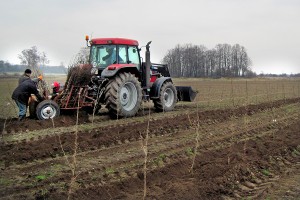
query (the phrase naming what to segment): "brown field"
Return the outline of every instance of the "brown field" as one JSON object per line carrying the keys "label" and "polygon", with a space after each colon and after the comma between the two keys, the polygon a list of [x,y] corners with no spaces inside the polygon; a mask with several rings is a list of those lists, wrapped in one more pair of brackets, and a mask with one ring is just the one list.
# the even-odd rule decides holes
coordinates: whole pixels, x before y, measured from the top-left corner
{"label": "brown field", "polygon": [[[191,85],[199,93],[194,103],[178,103],[173,112],[157,113],[153,108],[151,103],[145,103],[136,117],[127,119],[110,120],[105,109],[93,117],[80,112],[77,125],[75,115],[64,115],[53,120],[41,121],[26,119],[21,123],[10,117],[16,115],[16,108],[9,109],[7,103],[14,108],[9,95],[0,95],[2,112],[0,126],[2,132],[0,146],[0,199],[153,199],[296,199],[300,198],[300,79],[174,79],[175,85]],[[0,88],[8,94],[14,86],[14,80],[1,80]]]}

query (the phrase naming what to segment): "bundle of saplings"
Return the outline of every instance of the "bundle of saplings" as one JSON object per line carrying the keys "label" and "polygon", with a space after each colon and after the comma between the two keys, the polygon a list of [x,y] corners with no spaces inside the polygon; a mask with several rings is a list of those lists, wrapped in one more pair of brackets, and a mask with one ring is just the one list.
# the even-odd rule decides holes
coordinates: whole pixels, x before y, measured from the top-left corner
{"label": "bundle of saplings", "polygon": [[65,87],[64,89],[69,91],[70,90],[72,86],[78,86],[80,87],[88,85],[88,84],[90,81],[92,76],[91,73],[91,66],[89,65],[79,65],[70,67],[69,68],[65,85]]}
{"label": "bundle of saplings", "polygon": [[86,63],[88,63],[89,53],[88,49],[84,48],[83,48],[76,56],[70,65],[69,64],[67,78],[65,83],[63,91],[60,95],[61,100],[58,104],[65,104],[66,102],[70,102],[67,104],[72,104],[73,102],[73,105],[68,105],[70,106],[74,106],[75,108],[78,101],[75,99],[78,99],[78,95],[80,95],[82,91],[79,90],[82,90],[80,89],[85,87],[90,83],[92,75],[91,74],[91,70],[92,66]]}
{"label": "bundle of saplings", "polygon": [[[81,64],[75,66],[69,67],[69,68],[66,81],[64,87],[63,91],[60,96],[60,101],[57,103],[64,107],[66,102],[68,102],[68,107],[77,107],[78,105],[78,100],[80,93],[81,88],[83,88],[88,85],[91,80],[92,75],[91,74],[91,69],[90,65],[85,65]],[[82,95],[80,98],[84,98]]]}

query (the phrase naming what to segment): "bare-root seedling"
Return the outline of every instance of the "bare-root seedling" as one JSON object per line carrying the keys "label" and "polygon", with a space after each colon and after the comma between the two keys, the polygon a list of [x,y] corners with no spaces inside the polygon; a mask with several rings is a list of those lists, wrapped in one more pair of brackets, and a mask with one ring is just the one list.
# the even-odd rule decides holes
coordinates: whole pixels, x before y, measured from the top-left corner
{"label": "bare-root seedling", "polygon": [[[69,164],[72,174],[72,175],[69,188],[68,195],[68,199],[70,199],[72,192],[76,182],[76,180],[79,174],[78,175],[76,171],[77,167],[77,158],[78,140],[78,130],[79,112],[79,102],[78,100],[77,112],[76,121],[75,130],[74,149],[72,157],[72,162],[69,162],[70,166]],[[80,99],[80,93],[78,93],[78,99]]]}
{"label": "bare-root seedling", "polygon": [[144,177],[144,186],[143,199],[145,199],[147,194],[147,169],[148,153],[148,146],[149,134],[150,118],[150,107],[149,109],[148,118],[148,122],[146,132],[145,138],[144,139],[142,135],[140,135],[142,148],[143,149],[144,157],[143,173]]}
{"label": "bare-root seedling", "polygon": [[198,108],[198,103],[197,106],[197,112],[196,131],[195,143],[194,152],[192,160],[192,166],[191,164],[190,172],[194,172],[193,171],[194,166],[197,153],[197,150],[199,146],[199,136],[200,122]]}

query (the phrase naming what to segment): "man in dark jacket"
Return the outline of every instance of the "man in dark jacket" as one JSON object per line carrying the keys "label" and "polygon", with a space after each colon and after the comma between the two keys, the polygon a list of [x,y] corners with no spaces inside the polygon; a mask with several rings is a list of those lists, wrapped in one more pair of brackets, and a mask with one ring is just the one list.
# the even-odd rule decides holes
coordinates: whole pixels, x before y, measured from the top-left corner
{"label": "man in dark jacket", "polygon": [[40,79],[36,78],[34,79],[29,79],[22,82],[14,91],[12,95],[12,99],[15,100],[16,103],[19,109],[19,121],[23,120],[26,116],[27,109],[29,97],[33,94],[37,97],[39,101],[41,101],[45,99],[40,95],[38,90],[37,89],[37,84],[39,80]]}
{"label": "man in dark jacket", "polygon": [[26,69],[24,73],[19,79],[18,84],[19,82],[19,85],[26,80],[30,79],[30,78],[32,71],[30,69]]}

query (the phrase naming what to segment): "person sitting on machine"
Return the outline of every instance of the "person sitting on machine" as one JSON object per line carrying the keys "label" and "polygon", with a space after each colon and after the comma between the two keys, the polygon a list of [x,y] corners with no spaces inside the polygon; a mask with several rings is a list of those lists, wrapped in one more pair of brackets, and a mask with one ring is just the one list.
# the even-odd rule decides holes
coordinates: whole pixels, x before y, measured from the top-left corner
{"label": "person sitting on machine", "polygon": [[52,94],[50,99],[52,100],[57,96],[58,96],[61,91],[61,86],[59,82],[55,81],[51,84],[52,90]]}
{"label": "person sitting on machine", "polygon": [[[117,63],[116,48],[115,46],[107,46],[106,49],[107,55],[102,58],[102,60],[106,62],[106,64],[111,65],[111,64],[115,64]],[[121,62],[123,62],[122,58],[118,55],[119,62],[123,63]]]}

